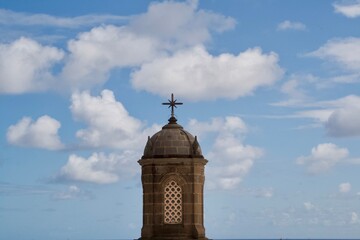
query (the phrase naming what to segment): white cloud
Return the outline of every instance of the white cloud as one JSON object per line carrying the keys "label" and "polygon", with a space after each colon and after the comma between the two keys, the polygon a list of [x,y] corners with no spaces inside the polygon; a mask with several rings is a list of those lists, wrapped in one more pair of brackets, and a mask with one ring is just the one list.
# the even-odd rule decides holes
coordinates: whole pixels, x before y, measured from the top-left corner
{"label": "white cloud", "polygon": [[[202,10],[197,10],[198,6],[198,1],[188,1],[182,2],[167,1],[163,2],[156,2],[150,4],[147,12],[133,18],[128,27],[133,31],[141,35],[145,35],[160,39],[162,40],[164,46],[171,49],[186,46],[191,46],[203,43],[211,39],[211,32],[222,32],[234,28],[235,24],[235,20],[229,17],[226,17],[222,15]],[[171,19],[171,21],[164,21],[164,19]]]}
{"label": "white cloud", "polygon": [[351,191],[351,184],[347,182],[345,183],[341,183],[339,186],[339,192],[342,193],[347,193]]}
{"label": "white cloud", "polygon": [[60,149],[64,147],[60,140],[58,135],[58,131],[61,126],[60,122],[46,115],[39,117],[34,123],[31,118],[25,117],[16,124],[9,127],[7,133],[7,141],[12,144],[20,146],[42,148],[50,150],[56,150]]}
{"label": "white cloud", "polygon": [[284,21],[278,24],[277,29],[278,30],[282,31],[287,30],[302,30],[300,31],[306,30],[306,25],[300,22],[295,22],[287,20]]}
{"label": "white cloud", "polygon": [[316,208],[315,205],[314,205],[310,202],[304,202],[304,208],[309,211],[314,210]]}
{"label": "white cloud", "polygon": [[312,75],[310,74],[304,75],[294,74],[289,77],[289,78],[281,87],[280,91],[289,97],[288,98],[287,100],[273,103],[270,104],[273,106],[280,106],[284,107],[293,106],[302,106],[308,102],[309,102],[310,98],[306,93],[306,92],[304,88],[305,85],[310,83],[312,84],[318,80]]}
{"label": "white cloud", "polygon": [[333,111],[325,124],[325,126],[329,134],[329,135],[337,137],[360,136],[360,127],[358,123],[360,122],[360,97],[352,95],[339,99],[336,103],[343,105],[341,107]]}
{"label": "white cloud", "polygon": [[335,110],[331,109],[319,109],[315,110],[307,110],[298,112],[294,115],[297,117],[306,118],[312,118],[319,122],[323,124],[326,123],[329,118],[333,112]]}
{"label": "white cloud", "polygon": [[102,24],[110,22],[116,22],[123,21],[128,19],[128,17],[119,16],[113,15],[87,15],[69,18],[63,17],[55,17],[50,15],[44,14],[33,14],[18,12],[13,11],[4,9],[0,9],[0,24],[2,24],[10,26],[15,25],[30,26],[34,25],[45,26],[61,27],[68,28],[75,28],[89,25]]}
{"label": "white cloud", "polygon": [[349,153],[346,148],[341,148],[334,144],[330,143],[324,143],[312,148],[310,156],[302,156],[296,159],[297,164],[302,165],[306,165],[307,169],[309,173],[316,174],[330,170],[334,166],[339,162],[344,160],[348,157]]}
{"label": "white cloud", "polygon": [[304,94],[299,88],[299,81],[296,79],[290,79],[290,80],[286,82],[282,85],[281,90],[282,92],[292,96],[292,97],[297,98],[303,98]]}
{"label": "white cloud", "polygon": [[55,84],[54,79],[51,73],[51,68],[64,57],[63,51],[56,48],[55,47],[43,46],[33,40],[26,38],[21,38],[9,44],[0,44],[0,93],[15,94],[20,94],[20,93],[46,90],[52,87],[52,84]]}
{"label": "white cloud", "polygon": [[339,13],[344,15],[347,17],[351,18],[355,18],[360,16],[360,2],[359,0],[355,0],[347,3],[343,2],[344,3],[337,3],[333,4],[334,9],[336,13]]}
{"label": "white cloud", "polygon": [[69,158],[67,163],[61,168],[60,172],[56,178],[59,181],[81,181],[101,184],[105,184],[117,182],[122,177],[130,177],[137,173],[139,169],[136,159],[140,158],[148,135],[152,135],[160,129],[160,126],[156,125],[146,128],[144,123],[130,115],[122,104],[116,100],[112,91],[108,90],[103,90],[99,96],[91,96],[89,92],[74,93],[72,96],[72,103],[70,108],[75,119],[86,124],[87,128],[81,129],[76,132],[76,136],[81,140],[81,145],[88,148],[115,148],[120,150],[120,153],[113,153],[109,154],[101,153],[93,153],[88,159],[74,154],[72,154]]}
{"label": "white cloud", "polygon": [[359,224],[360,222],[360,220],[357,213],[356,212],[352,212],[351,215],[350,224]]}
{"label": "white cloud", "polygon": [[158,53],[158,42],[154,39],[148,37],[136,35],[125,27],[117,27],[110,25],[106,26],[102,26],[91,29],[91,31],[82,33],[74,40],[68,42],[69,55],[66,63],[63,69],[61,78],[69,85],[76,89],[86,89],[95,85],[100,85],[107,81],[111,69],[118,67],[130,67],[137,66],[148,60],[153,59]]}
{"label": "white cloud", "polygon": [[87,159],[74,154],[70,155],[68,161],[61,169],[56,179],[60,181],[81,181],[94,183],[101,184],[107,184],[116,182],[122,177],[124,178],[133,176],[137,173],[138,169],[136,158],[138,158],[137,154],[131,151],[126,151],[121,155],[112,153],[107,155],[103,153],[94,153]]}
{"label": "white cloud", "polygon": [[132,84],[135,89],[147,91],[165,96],[170,92],[176,91],[177,95],[185,99],[196,100],[224,98],[234,99],[242,96],[249,95],[259,87],[271,85],[282,77],[283,71],[278,64],[278,57],[276,53],[263,54],[260,48],[249,49],[237,55],[227,54],[222,54],[218,56],[212,56],[201,46],[196,47],[176,52],[173,56],[167,57],[160,57],[151,62],[143,64],[140,69],[132,73]]}
{"label": "white cloud", "polygon": [[147,135],[159,129],[161,127],[155,125],[149,128],[145,128],[143,123],[139,120],[129,115],[129,114],[121,102],[116,101],[115,97],[112,91],[108,90],[103,90],[100,96],[91,96],[89,92],[74,93],[72,96],[72,103],[70,108],[75,119],[84,123],[89,127],[77,131],[76,136],[82,141],[82,145],[89,147],[106,147],[124,149],[138,149],[146,139]]}
{"label": "white cloud", "polygon": [[241,118],[234,116],[227,116],[224,118],[218,117],[210,119],[212,120],[208,122],[199,122],[198,120],[194,119],[190,119],[188,126],[190,130],[190,132],[196,132],[197,135],[201,136],[205,135],[209,133],[219,133],[219,131],[228,132],[232,132],[238,134],[242,134],[247,133],[248,129],[245,123]]}
{"label": "white cloud", "polygon": [[218,188],[228,190],[236,188],[251,169],[256,159],[262,156],[263,152],[260,148],[248,145],[242,143],[247,127],[240,117],[229,116],[225,118],[215,118],[208,122],[200,122],[196,120],[191,120],[189,123],[189,129],[192,133],[204,136],[208,133],[215,133],[215,141],[210,151],[206,157],[212,161],[207,168],[209,178],[207,185],[210,189],[214,189]]}
{"label": "white cloud", "polygon": [[350,37],[348,38],[338,39],[334,39],[330,40],[324,45],[317,50],[306,55],[316,57],[334,62],[346,70],[357,73],[360,69],[360,38]]}

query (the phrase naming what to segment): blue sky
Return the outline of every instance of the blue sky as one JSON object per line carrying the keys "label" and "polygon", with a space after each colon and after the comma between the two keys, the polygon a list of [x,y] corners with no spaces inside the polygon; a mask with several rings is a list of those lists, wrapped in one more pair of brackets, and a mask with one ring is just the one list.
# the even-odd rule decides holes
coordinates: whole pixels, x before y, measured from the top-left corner
{"label": "blue sky", "polygon": [[0,129],[1,141],[0,164],[0,239],[76,239],[139,238],[142,224],[142,195],[139,160],[147,138],[157,132],[167,121],[171,111],[160,104],[173,94],[185,104],[176,109],[177,121],[198,138],[204,154],[209,161],[206,167],[205,210],[205,227],[209,238],[358,238],[360,234],[360,144],[360,1],[221,1],[166,1],[162,2],[105,0],[97,1],[4,1],[0,0]]}

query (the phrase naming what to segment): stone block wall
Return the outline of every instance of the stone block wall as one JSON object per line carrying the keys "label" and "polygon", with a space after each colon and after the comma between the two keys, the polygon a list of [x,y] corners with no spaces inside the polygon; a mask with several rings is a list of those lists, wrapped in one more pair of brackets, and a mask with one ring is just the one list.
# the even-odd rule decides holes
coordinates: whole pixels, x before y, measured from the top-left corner
{"label": "stone block wall", "polygon": [[[206,239],[205,234],[205,230],[203,220],[203,190],[205,177],[204,174],[204,167],[207,162],[205,158],[147,158],[139,160],[139,163],[142,167],[143,203],[143,225],[140,239]],[[166,224],[164,221],[164,189],[167,183],[173,180],[182,188],[182,222],[174,224]]]}

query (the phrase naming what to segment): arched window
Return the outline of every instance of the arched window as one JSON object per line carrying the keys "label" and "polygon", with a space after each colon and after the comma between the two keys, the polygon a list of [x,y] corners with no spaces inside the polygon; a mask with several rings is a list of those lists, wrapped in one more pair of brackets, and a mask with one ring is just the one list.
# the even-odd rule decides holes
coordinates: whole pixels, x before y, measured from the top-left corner
{"label": "arched window", "polygon": [[164,223],[167,224],[178,224],[182,222],[182,190],[180,186],[178,185],[176,181],[172,180],[165,185],[164,192]]}

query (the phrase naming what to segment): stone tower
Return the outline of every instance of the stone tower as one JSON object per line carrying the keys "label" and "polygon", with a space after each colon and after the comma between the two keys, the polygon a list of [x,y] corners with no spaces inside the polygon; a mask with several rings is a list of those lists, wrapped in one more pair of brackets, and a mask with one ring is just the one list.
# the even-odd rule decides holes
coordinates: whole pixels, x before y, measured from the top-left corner
{"label": "stone tower", "polygon": [[207,161],[202,155],[201,149],[196,137],[193,137],[189,132],[185,131],[181,125],[177,124],[177,120],[174,115],[174,107],[183,103],[177,103],[172,94],[172,99],[167,103],[163,104],[171,106],[172,113],[168,123],[158,132],[148,139],[142,158],[138,161],[142,168],[143,204],[143,226],[141,232],[141,240],[147,240],[154,239],[158,240],[165,239],[169,240],[186,239],[199,239],[206,240],[203,219],[203,190],[205,177],[204,174],[204,168]]}

